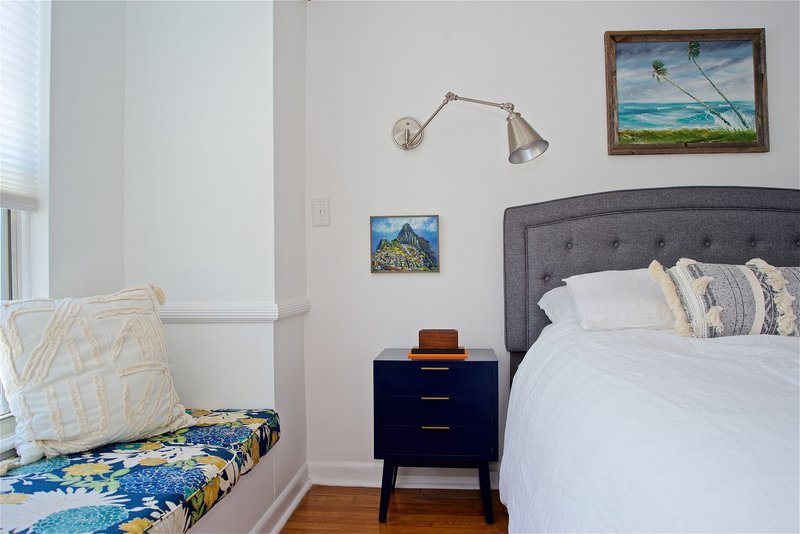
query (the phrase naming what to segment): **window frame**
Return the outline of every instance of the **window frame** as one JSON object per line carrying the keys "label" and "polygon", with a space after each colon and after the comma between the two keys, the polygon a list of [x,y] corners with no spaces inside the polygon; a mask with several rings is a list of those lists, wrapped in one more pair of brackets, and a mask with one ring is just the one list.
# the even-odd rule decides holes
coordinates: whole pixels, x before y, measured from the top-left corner
{"label": "window frame", "polygon": [[[15,300],[49,295],[49,215],[48,211],[49,189],[50,102],[51,22],[52,2],[37,0],[39,4],[39,48],[39,78],[40,100],[38,110],[38,117],[40,137],[38,207],[37,211],[12,210],[14,219],[13,236],[16,240],[10,260],[15,268],[15,276],[10,286],[11,296]],[[8,411],[0,414],[0,460],[14,456],[14,444],[16,423],[12,413]]]}
{"label": "window frame", "polygon": [[[2,261],[2,300],[11,300],[18,294],[18,246],[20,234],[18,211],[4,208],[0,212],[1,221],[0,222],[0,261]],[[15,421],[3,391],[2,383],[0,383],[0,458],[14,448]]]}
{"label": "window frame", "polygon": [[18,246],[20,238],[20,234],[19,215],[17,210],[2,208],[0,212],[2,219],[0,241],[0,256],[2,263],[2,281],[0,293],[1,300],[15,300],[19,294],[19,261]]}

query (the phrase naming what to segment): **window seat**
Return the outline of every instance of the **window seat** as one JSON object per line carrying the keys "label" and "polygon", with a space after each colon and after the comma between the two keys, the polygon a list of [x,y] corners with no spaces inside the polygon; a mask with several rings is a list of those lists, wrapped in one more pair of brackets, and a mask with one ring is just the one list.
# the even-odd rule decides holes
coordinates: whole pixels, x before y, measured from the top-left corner
{"label": "window seat", "polygon": [[195,419],[195,425],[138,442],[111,444],[86,452],[46,459],[9,471],[0,481],[0,532],[17,533],[117,532],[132,533],[185,532],[232,489],[241,476],[249,472],[280,438],[279,414],[271,410],[187,410]]}

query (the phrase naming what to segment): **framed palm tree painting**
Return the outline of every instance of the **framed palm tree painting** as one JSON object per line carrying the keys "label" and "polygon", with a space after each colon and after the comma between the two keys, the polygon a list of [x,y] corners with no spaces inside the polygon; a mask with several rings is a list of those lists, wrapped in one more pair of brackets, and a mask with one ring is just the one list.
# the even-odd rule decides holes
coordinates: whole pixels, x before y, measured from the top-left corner
{"label": "framed palm tree painting", "polygon": [[629,154],[707,153],[724,152],[764,152],[769,151],[765,49],[765,30],[753,29],[642,31],[605,32],[606,75],[608,130],[608,153],[612,155]]}

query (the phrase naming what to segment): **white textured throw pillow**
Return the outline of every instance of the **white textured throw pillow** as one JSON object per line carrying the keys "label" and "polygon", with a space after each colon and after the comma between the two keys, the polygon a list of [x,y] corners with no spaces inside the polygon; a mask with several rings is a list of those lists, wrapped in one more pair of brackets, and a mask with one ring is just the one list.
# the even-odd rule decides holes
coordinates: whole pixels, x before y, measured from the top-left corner
{"label": "white textured throw pillow", "polygon": [[157,309],[164,296],[158,287],[148,286],[126,289],[114,294],[79,299],[12,301],[0,305],[0,378],[17,425],[15,444],[22,466],[38,459],[87,450],[108,443],[140,439],[186,426],[192,421],[180,403],[171,378],[166,346]]}
{"label": "white textured throw pillow", "polygon": [[649,278],[648,269],[610,270],[573,276],[564,280],[572,295],[580,325],[587,330],[612,330],[634,328],[644,328],[661,330],[670,329],[674,326],[674,316],[659,286]]}

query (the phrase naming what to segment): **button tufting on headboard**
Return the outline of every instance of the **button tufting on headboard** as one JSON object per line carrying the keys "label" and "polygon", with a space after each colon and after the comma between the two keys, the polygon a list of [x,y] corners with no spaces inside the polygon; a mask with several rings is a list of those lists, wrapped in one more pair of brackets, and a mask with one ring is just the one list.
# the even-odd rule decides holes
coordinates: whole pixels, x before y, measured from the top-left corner
{"label": "button tufting on headboard", "polygon": [[[756,256],[774,265],[800,265],[800,190],[751,187],[711,187],[701,186],[613,191],[508,208],[504,220],[504,254],[506,347],[512,353],[512,370],[549,321],[537,304],[545,292],[562,284],[561,279],[588,272],[645,268],[656,256],[663,265],[672,264],[682,257],[708,262],[742,264]],[[747,236],[744,232],[764,232]],[[580,246],[574,246],[579,235]]]}

